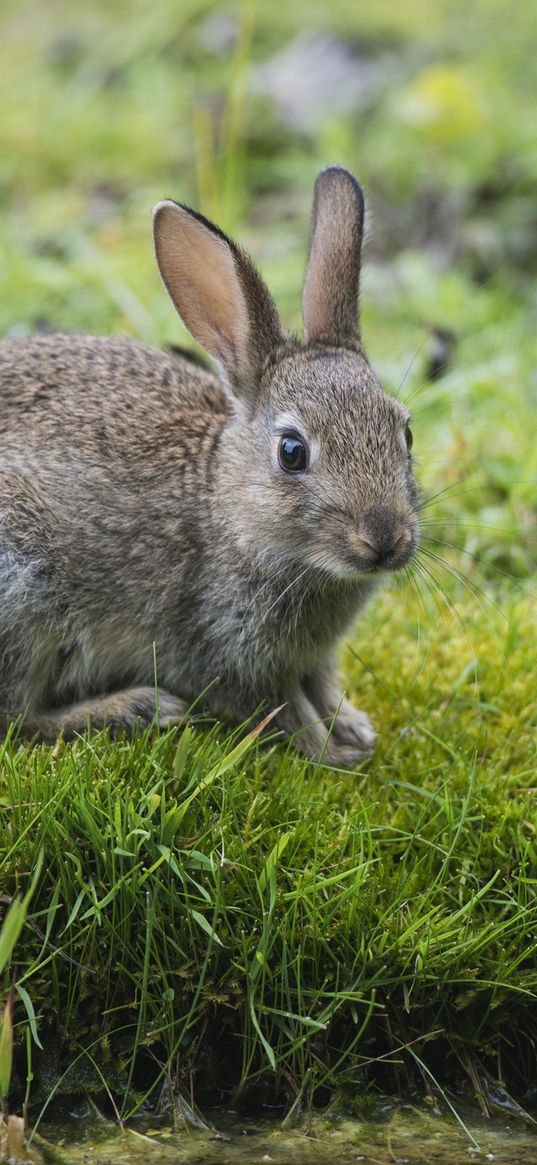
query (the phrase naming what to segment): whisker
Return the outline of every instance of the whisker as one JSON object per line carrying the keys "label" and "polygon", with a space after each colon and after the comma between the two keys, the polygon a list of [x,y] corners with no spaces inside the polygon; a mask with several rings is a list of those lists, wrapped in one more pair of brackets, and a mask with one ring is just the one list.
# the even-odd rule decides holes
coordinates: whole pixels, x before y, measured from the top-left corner
{"label": "whisker", "polygon": [[424,573],[430,580],[443,602],[450,612],[468,643],[475,659],[475,652],[472,644],[460,615],[447,593],[431,570],[422,562],[414,561],[414,566],[427,586],[427,581],[424,577]]}
{"label": "whisker", "polygon": [[456,489],[471,478],[467,477],[445,487],[418,504],[417,509],[419,511],[427,508],[439,499],[447,494],[449,495],[448,501],[452,497],[456,497],[485,488],[482,486],[477,486],[451,494],[448,492]]}
{"label": "whisker", "polygon": [[[407,564],[403,569],[404,578],[408,583],[419,601],[425,618],[427,618],[427,611],[421,594],[418,587],[412,571],[411,565]],[[418,640],[419,642],[421,631],[421,622],[418,611]]]}
{"label": "whisker", "polygon": [[300,572],[282,591],[268,609],[264,613],[262,617],[261,622],[267,617],[277,604],[292,587],[311,569],[309,565]]}
{"label": "whisker", "polygon": [[[458,486],[471,478],[469,476],[458,482],[452,483],[425,500],[417,506],[418,511],[425,509],[439,498],[445,495],[449,495],[448,500],[458,497],[481,491],[485,492],[489,487],[486,482],[463,490],[449,494],[449,490],[457,490]],[[526,479],[516,478],[509,481],[502,480],[502,486],[513,485],[530,485],[535,486],[535,479]]]}
{"label": "whisker", "polygon": [[[419,610],[417,612],[418,629],[417,640],[417,652],[418,666],[413,679],[410,684],[406,686],[405,691],[408,695],[411,691],[425,670],[431,651],[431,638],[430,634],[425,642],[426,649],[420,661],[420,652],[423,639],[422,632],[422,625]],[[417,599],[424,613],[425,619],[427,619],[427,610],[420,590],[417,581],[414,576],[411,567],[407,566],[404,571],[411,588]]]}
{"label": "whisker", "polygon": [[[514,576],[491,563],[482,559],[468,550],[442,539],[435,538],[425,535],[426,541],[436,545],[445,546],[446,548],[454,550],[457,554],[463,554],[471,558],[472,562],[478,565],[483,565],[496,574],[510,581],[513,585],[519,589],[526,589],[526,580],[522,581]],[[426,549],[423,545],[421,549]]]}
{"label": "whisker", "polygon": [[478,603],[483,613],[486,613],[486,609],[481,602],[479,596],[481,596],[492,606],[493,606],[502,617],[507,620],[506,616],[497,603],[480,587],[475,583],[471,582],[465,574],[450,564],[444,559],[427,548],[423,546],[419,548],[418,553],[425,554],[433,561],[444,569],[462,584],[469,592]]}
{"label": "whisker", "polygon": [[[406,380],[412,369],[418,357],[423,351],[426,345],[432,337],[435,331],[435,327],[431,327],[427,332],[414,354],[404,373],[402,378],[394,394],[395,399],[399,399],[402,390]],[[409,398],[404,401],[405,405],[408,406],[409,400],[417,393],[415,388]],[[421,387],[425,386],[429,383],[423,380]]]}
{"label": "whisker", "polygon": [[499,526],[489,523],[477,522],[470,518],[459,518],[451,517],[443,517],[427,519],[420,519],[420,528],[437,525],[446,526],[461,526],[473,529],[484,529],[499,533],[505,534],[509,533],[508,528]]}
{"label": "whisker", "polygon": [[244,609],[244,616],[246,616],[254,606],[262,592],[273,583],[276,578],[277,578],[288,569],[288,564],[286,563],[277,570],[277,571],[264,581],[255,592],[248,604]]}

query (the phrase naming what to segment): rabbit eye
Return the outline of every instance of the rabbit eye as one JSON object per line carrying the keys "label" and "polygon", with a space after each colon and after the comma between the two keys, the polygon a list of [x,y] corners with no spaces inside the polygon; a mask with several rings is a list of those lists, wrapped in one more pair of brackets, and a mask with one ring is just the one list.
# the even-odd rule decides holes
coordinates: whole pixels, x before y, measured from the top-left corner
{"label": "rabbit eye", "polygon": [[307,449],[304,441],[294,434],[284,434],[280,439],[278,447],[278,458],[281,468],[287,472],[294,472],[306,470],[307,465]]}
{"label": "rabbit eye", "polygon": [[405,427],[405,439],[406,443],[407,451],[410,455],[413,445],[413,436],[412,431],[408,423],[407,423]]}

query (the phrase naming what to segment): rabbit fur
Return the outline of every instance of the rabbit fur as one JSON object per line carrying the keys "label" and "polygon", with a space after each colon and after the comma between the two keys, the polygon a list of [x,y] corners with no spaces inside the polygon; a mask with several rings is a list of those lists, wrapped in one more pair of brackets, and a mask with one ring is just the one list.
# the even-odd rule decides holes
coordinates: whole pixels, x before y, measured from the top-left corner
{"label": "rabbit fur", "polygon": [[[109,725],[113,732],[156,721],[162,727],[179,722],[202,692],[202,706],[219,717],[241,721],[261,706],[283,706],[276,721],[306,755],[351,768],[371,752],[375,737],[368,718],[343,698],[334,665],[337,643],[385,572],[408,564],[418,544],[418,492],[411,465],[407,411],[381,389],[363,352],[358,325],[358,292],[364,202],[358,182],[343,168],[323,170],[316,181],[310,249],[303,294],[304,341],[286,335],[267,288],[248,257],[213,224],[186,207],[167,200],[154,209],[156,259],[166,288],[190,332],[219,365],[219,376],[186,359],[126,339],[57,335],[8,340],[0,343],[0,720],[3,730],[17,717],[27,735],[47,740]],[[305,469],[292,472],[277,459],[286,434],[301,442],[309,460]]]}

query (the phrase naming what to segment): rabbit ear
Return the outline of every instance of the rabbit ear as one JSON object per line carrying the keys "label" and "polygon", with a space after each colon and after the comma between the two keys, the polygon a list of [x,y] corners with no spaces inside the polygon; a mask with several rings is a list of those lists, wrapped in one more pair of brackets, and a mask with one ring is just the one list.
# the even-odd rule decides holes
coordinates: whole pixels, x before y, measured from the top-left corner
{"label": "rabbit ear", "polygon": [[190,333],[225,370],[231,386],[237,395],[254,396],[263,364],[283,339],[284,335],[275,306],[265,285],[250,259],[213,224],[195,212],[170,200],[158,203],[153,212],[153,231],[157,261],[161,276],[174,305]]}
{"label": "rabbit ear", "polygon": [[319,174],[315,185],[310,247],[303,294],[303,316],[305,336],[308,341],[336,346],[356,346],[360,337],[358,321],[358,298],[361,248],[363,232],[364,202],[361,187],[349,171],[339,167],[330,167]]}

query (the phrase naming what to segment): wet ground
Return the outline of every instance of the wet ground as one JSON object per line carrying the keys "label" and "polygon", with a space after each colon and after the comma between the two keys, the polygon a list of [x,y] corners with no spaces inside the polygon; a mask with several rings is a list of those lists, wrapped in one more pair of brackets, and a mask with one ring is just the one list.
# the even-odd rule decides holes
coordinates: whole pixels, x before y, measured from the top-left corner
{"label": "wet ground", "polygon": [[343,1165],[359,1162],[369,1165],[466,1165],[470,1161],[495,1162],[499,1165],[537,1165],[537,1131],[521,1123],[487,1119],[458,1109],[464,1128],[449,1114],[445,1115],[425,1105],[417,1106],[387,1100],[377,1104],[367,1119],[359,1120],[345,1116],[304,1118],[296,1128],[282,1128],[281,1122],[263,1118],[239,1120],[236,1113],[221,1109],[213,1111],[208,1118],[211,1127],[195,1128],[186,1123],[178,1131],[146,1124],[143,1131],[132,1129],[122,1132],[105,1121],[80,1121],[65,1119],[47,1127],[39,1146],[47,1161],[65,1165],[173,1165],[253,1165],[258,1162],[273,1162],[277,1165]]}

